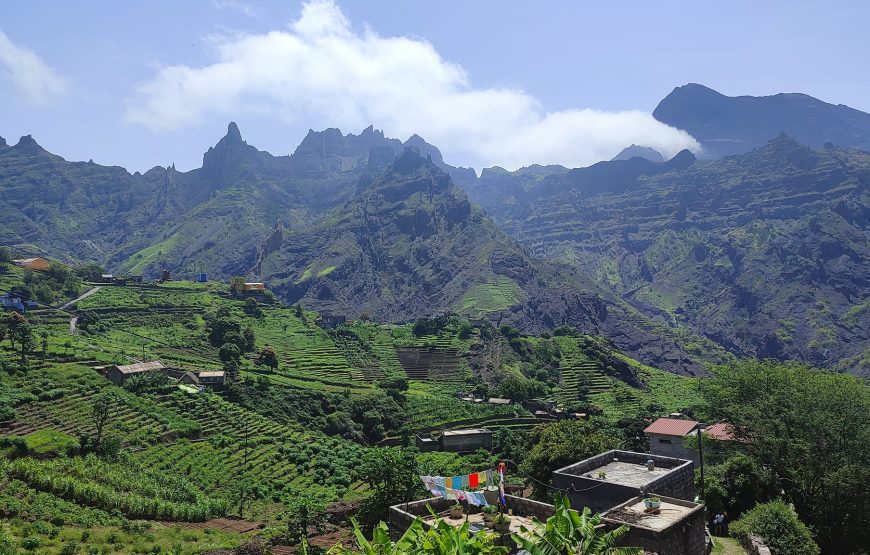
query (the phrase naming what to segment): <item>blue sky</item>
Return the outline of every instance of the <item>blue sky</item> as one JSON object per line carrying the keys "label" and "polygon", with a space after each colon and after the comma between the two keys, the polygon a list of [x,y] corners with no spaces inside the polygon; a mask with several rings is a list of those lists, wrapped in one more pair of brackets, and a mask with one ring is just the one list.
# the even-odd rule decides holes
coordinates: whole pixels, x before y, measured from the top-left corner
{"label": "blue sky", "polygon": [[870,6],[867,2],[417,2],[397,1],[243,2],[239,0],[193,0],[181,2],[9,2],[0,15],[0,135],[13,145],[21,135],[32,134],[45,148],[72,160],[93,160],[137,170],[173,163],[181,170],[200,166],[202,153],[224,134],[228,120],[237,121],[247,142],[276,154],[291,153],[309,128],[337,127],[355,134],[370,123],[403,140],[415,131],[441,148],[450,163],[479,167],[497,164],[512,168],[533,162],[583,165],[609,157],[632,142],[645,143],[669,153],[694,144],[689,135],[656,123],[649,115],[659,100],[676,86],[697,81],[729,95],[801,92],[870,112],[870,74],[867,61]]}

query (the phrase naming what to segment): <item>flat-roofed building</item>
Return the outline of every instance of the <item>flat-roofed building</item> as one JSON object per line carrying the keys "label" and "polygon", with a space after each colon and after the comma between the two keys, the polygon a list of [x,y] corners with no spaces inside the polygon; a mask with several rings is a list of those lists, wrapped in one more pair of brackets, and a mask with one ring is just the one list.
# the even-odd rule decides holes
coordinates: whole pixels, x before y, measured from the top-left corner
{"label": "flat-roofed building", "polygon": [[601,512],[635,497],[642,491],[688,500],[695,497],[694,476],[694,465],[692,461],[636,452],[612,450],[557,470],[553,474],[553,486],[567,491],[572,507],[590,507],[593,511]]}
{"label": "flat-roofed building", "polygon": [[441,451],[460,452],[472,452],[479,449],[492,450],[492,432],[488,429],[480,428],[478,429],[465,429],[445,431],[440,438],[440,445]]}
{"label": "flat-roofed building", "polygon": [[613,529],[626,524],[630,529],[619,541],[619,545],[624,546],[641,547],[647,551],[663,555],[706,555],[705,521],[703,505],[689,501],[667,497],[657,497],[660,504],[658,508],[647,508],[644,502],[644,497],[639,496],[631,499],[605,512],[602,516],[602,521],[608,528]]}

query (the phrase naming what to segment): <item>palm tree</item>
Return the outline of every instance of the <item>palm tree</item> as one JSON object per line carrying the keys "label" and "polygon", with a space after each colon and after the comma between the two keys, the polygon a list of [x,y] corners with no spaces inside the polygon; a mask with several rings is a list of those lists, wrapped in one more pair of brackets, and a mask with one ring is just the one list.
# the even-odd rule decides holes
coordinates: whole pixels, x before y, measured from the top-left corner
{"label": "palm tree", "polygon": [[642,555],[643,549],[635,547],[615,547],[618,540],[629,530],[629,526],[623,525],[609,532],[596,529],[602,520],[600,514],[593,514],[589,508],[584,508],[582,513],[570,509],[570,503],[563,495],[556,498],[555,513],[545,524],[535,519],[532,528],[521,526],[519,534],[512,535],[515,542],[532,555]]}

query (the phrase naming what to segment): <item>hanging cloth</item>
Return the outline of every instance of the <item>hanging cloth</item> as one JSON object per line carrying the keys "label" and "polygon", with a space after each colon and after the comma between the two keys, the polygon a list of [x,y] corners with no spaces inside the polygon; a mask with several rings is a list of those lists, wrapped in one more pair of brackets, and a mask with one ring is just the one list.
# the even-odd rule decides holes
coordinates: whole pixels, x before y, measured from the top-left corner
{"label": "hanging cloth", "polygon": [[471,488],[475,488],[479,487],[479,474],[477,473],[473,473],[468,476],[469,480],[469,487]]}

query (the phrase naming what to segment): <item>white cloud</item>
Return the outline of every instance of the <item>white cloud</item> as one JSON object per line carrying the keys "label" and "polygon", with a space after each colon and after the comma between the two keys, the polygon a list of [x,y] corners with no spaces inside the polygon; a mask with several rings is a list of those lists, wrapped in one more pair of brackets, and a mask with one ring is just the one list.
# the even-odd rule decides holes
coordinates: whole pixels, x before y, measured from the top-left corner
{"label": "white cloud", "polygon": [[646,112],[605,112],[587,109],[547,112],[534,97],[521,90],[509,88],[475,88],[461,66],[444,60],[430,43],[417,38],[381,36],[369,28],[355,33],[339,8],[330,0],[317,0],[304,5],[301,16],[286,29],[259,35],[227,36],[216,43],[216,61],[200,68],[174,64],[160,68],[152,79],[139,85],[135,96],[129,100],[126,118],[156,131],[175,129],[212,117],[231,118],[241,112],[267,113],[283,120],[315,128],[331,126],[354,131],[373,123],[391,137],[406,138],[416,132],[441,149],[447,161],[480,167],[494,165],[511,167],[536,163],[558,163],[574,167],[609,158],[631,143],[652,147],[669,156],[684,148],[699,149],[698,143],[685,132],[663,125]]}
{"label": "white cloud", "polygon": [[236,0],[212,0],[211,3],[212,7],[221,11],[226,10],[235,11],[248,17],[255,18],[259,17],[260,13],[259,10],[249,4]]}
{"label": "white cloud", "polygon": [[13,43],[4,32],[0,29],[0,75],[6,73],[14,85],[24,94],[26,99],[33,102],[45,102],[67,90],[67,82],[34,53]]}

